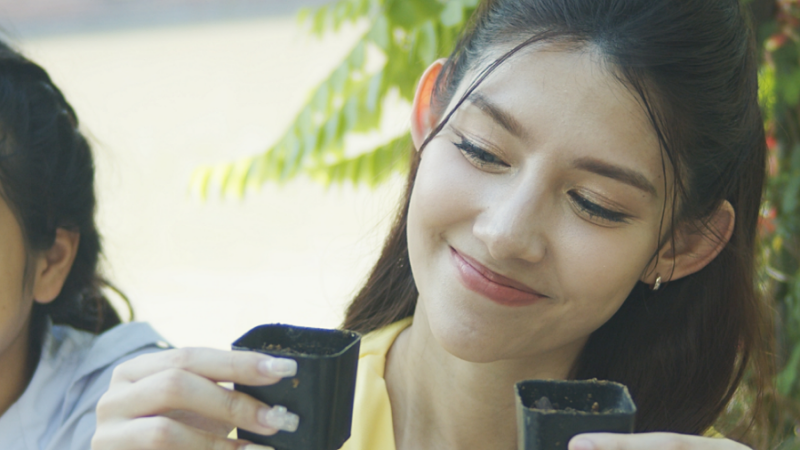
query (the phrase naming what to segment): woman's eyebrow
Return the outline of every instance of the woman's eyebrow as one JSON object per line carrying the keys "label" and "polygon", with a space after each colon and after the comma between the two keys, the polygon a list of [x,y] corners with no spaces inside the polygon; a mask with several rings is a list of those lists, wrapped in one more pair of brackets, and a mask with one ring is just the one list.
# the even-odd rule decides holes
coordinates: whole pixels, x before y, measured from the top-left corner
{"label": "woman's eyebrow", "polygon": [[523,126],[510,114],[503,110],[484,96],[478,92],[474,92],[469,96],[468,100],[488,115],[497,123],[513,135],[520,138],[524,138],[526,133]]}
{"label": "woman's eyebrow", "polygon": [[587,171],[619,181],[639,189],[657,198],[657,191],[651,182],[643,175],[639,172],[611,164],[589,157],[585,157],[574,160],[573,165],[574,168]]}

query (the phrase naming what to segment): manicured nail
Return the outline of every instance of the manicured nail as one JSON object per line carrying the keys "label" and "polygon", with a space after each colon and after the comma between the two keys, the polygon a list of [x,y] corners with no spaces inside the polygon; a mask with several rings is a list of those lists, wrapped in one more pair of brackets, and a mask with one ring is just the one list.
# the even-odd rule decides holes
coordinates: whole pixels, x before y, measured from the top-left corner
{"label": "manicured nail", "polygon": [[259,371],[268,376],[281,377],[281,378],[294,376],[297,372],[297,362],[291,359],[279,358],[268,358],[259,362]]}
{"label": "manicured nail", "polygon": [[263,446],[258,445],[254,444],[249,444],[242,447],[241,446],[241,450],[275,450],[273,447]]}
{"label": "manicured nail", "polygon": [[596,448],[594,444],[590,441],[583,438],[579,438],[574,440],[570,441],[569,446],[569,450],[595,450]]}
{"label": "manicured nail", "polygon": [[293,432],[296,431],[299,425],[299,417],[295,414],[288,412],[284,406],[277,405],[267,409],[268,408],[262,409],[259,413],[259,422],[264,426],[289,432]]}

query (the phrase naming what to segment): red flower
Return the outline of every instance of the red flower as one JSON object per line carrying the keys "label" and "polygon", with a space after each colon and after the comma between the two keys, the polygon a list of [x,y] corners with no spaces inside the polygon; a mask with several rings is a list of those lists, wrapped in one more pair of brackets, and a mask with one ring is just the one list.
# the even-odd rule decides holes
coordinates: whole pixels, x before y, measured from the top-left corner
{"label": "red flower", "polygon": [[774,207],[770,207],[770,208],[766,210],[762,210],[762,213],[759,217],[758,221],[758,225],[759,231],[762,236],[774,233],[776,229],[775,219],[777,216],[777,212]]}
{"label": "red flower", "polygon": [[766,143],[768,150],[772,151],[776,150],[777,146],[777,140],[774,136],[770,135],[769,134],[766,138]]}
{"label": "red flower", "polygon": [[785,43],[787,39],[786,35],[782,33],[776,33],[766,40],[765,45],[765,49],[769,52],[773,52],[777,50],[782,47]]}

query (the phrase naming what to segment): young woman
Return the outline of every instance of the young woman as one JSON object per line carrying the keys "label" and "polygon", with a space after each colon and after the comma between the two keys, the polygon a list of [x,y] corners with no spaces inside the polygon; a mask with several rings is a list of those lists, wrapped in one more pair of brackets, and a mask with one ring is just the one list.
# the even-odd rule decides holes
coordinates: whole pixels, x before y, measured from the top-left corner
{"label": "young woman", "polygon": [[[712,426],[729,401],[747,367],[753,367],[757,385],[765,390],[768,384],[770,331],[767,308],[754,289],[754,251],[757,219],[764,180],[765,139],[757,98],[756,58],[752,38],[738,0],[485,0],[450,58],[434,63],[421,77],[410,123],[415,152],[406,195],[395,226],[368,281],[349,308],[344,327],[368,333],[362,344],[352,436],[344,449],[517,449],[513,386],[519,379],[609,379],[627,384],[639,408],[635,435],[590,434],[573,438],[569,449],[736,449],[744,446],[715,435]],[[259,370],[256,355],[193,349],[146,356],[122,365],[100,403],[94,449],[239,448],[246,444],[206,432],[199,424],[169,416],[178,409],[261,433],[292,429],[297,417],[216,385],[217,380],[267,384],[284,374]]]}
{"label": "young woman", "polygon": [[95,405],[108,386],[113,368],[126,359],[158,349],[159,336],[145,323],[120,324],[120,318],[100,289],[107,285],[97,272],[100,240],[95,224],[94,166],[89,146],[79,131],[77,116],[45,71],[0,42],[0,448],[6,450],[87,449],[95,429]]}

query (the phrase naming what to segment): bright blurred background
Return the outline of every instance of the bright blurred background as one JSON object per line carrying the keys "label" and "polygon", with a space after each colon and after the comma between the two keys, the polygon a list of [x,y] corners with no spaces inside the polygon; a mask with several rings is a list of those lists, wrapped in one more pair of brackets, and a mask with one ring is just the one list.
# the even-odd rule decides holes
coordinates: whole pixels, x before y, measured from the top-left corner
{"label": "bright blurred background", "polygon": [[[46,69],[77,111],[83,130],[95,142],[99,203],[99,222],[105,245],[105,273],[131,300],[138,320],[149,321],[174,345],[225,348],[248,329],[261,323],[278,322],[333,328],[341,323],[344,308],[374,261],[392,218],[402,183],[396,178],[374,190],[346,185],[327,189],[302,177],[281,186],[272,183],[240,200],[214,197],[202,202],[188,188],[192,170],[198,166],[259,153],[280,135],[312,90],[348,50],[361,31],[354,25],[317,40],[295,18],[298,8],[321,3],[309,0],[115,0],[0,0],[0,23],[12,44]],[[401,107],[386,126],[401,129],[408,124]]]}

